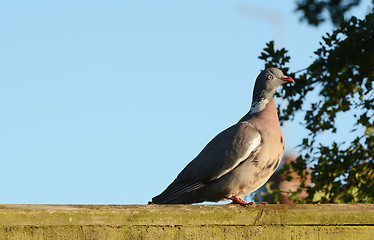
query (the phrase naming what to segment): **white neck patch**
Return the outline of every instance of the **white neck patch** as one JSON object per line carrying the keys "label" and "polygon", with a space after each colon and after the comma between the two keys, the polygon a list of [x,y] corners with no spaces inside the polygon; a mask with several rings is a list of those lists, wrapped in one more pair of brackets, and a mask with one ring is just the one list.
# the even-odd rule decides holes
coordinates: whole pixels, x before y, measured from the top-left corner
{"label": "white neck patch", "polygon": [[250,111],[251,114],[260,112],[265,109],[267,104],[270,101],[264,98],[261,98],[260,101],[258,101],[252,104]]}

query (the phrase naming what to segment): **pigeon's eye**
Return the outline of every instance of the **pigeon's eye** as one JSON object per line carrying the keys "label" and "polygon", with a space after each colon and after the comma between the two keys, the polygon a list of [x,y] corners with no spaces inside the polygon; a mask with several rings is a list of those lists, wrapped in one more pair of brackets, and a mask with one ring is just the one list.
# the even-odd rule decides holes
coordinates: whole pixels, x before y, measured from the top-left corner
{"label": "pigeon's eye", "polygon": [[268,80],[272,80],[273,78],[274,77],[270,74],[267,76]]}

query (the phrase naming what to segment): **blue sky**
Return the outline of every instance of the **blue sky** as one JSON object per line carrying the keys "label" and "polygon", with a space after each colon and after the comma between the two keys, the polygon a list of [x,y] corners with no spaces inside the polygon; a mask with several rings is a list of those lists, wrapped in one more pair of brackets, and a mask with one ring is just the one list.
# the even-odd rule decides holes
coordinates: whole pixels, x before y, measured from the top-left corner
{"label": "blue sky", "polygon": [[[255,78],[263,67],[263,62],[257,58],[268,41],[275,40],[277,47],[286,47],[292,57],[290,65],[292,71],[303,69],[313,61],[313,51],[318,47],[321,36],[333,28],[329,23],[315,28],[299,22],[300,13],[294,13],[294,1],[163,1],[0,1],[0,152],[1,170],[0,203],[113,204],[145,204],[155,195],[159,194],[216,134],[235,123],[249,110]],[[306,133],[297,120],[283,127],[287,151],[292,151]],[[360,17],[366,14],[367,0],[352,13]]]}

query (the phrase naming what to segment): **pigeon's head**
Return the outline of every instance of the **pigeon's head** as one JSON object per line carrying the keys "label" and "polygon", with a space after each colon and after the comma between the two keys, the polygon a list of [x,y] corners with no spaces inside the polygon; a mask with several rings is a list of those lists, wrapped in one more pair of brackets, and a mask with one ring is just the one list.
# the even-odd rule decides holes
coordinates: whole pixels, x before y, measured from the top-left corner
{"label": "pigeon's head", "polygon": [[256,80],[254,91],[254,96],[256,96],[267,99],[271,99],[273,96],[277,87],[287,82],[294,82],[294,80],[290,77],[284,75],[282,71],[277,68],[271,67],[261,72],[258,76]]}

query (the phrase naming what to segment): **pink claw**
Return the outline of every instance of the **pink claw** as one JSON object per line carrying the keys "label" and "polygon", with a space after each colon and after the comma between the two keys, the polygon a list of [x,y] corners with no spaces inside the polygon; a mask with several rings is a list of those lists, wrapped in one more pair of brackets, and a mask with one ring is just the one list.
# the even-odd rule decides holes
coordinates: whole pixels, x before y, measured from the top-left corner
{"label": "pink claw", "polygon": [[232,196],[230,199],[233,201],[232,204],[240,204],[242,206],[257,205],[257,204],[261,205],[265,205],[269,204],[267,202],[263,202],[255,203],[253,201],[249,202],[249,203],[239,197],[235,196]]}
{"label": "pink claw", "polygon": [[248,203],[244,200],[239,197],[235,196],[233,196],[230,198],[233,202],[233,204],[240,204],[242,206],[246,206],[251,205],[254,203],[252,202]]}

